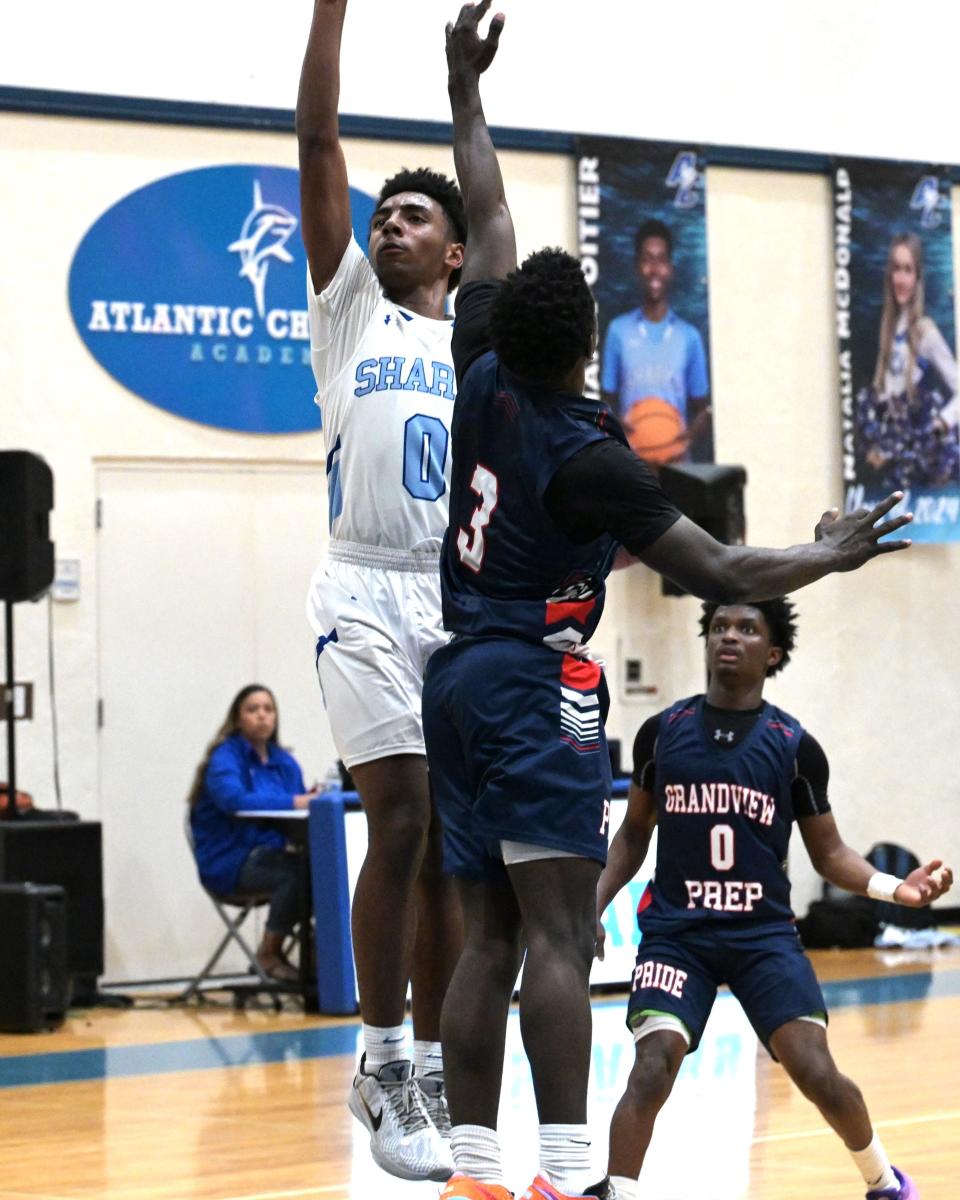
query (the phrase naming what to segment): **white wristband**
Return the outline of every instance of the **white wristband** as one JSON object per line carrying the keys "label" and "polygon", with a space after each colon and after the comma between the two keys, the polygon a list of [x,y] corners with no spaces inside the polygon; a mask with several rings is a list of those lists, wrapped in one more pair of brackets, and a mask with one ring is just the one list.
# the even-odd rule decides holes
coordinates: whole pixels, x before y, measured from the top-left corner
{"label": "white wristband", "polygon": [[893,875],[877,871],[868,882],[866,890],[869,897],[876,900],[894,902],[894,894],[903,880]]}

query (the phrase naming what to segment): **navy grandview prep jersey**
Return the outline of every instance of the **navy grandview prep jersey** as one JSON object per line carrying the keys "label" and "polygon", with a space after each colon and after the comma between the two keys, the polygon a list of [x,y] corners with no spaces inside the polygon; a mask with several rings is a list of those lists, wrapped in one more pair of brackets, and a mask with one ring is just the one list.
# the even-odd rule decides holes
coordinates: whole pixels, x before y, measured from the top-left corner
{"label": "navy grandview prep jersey", "polygon": [[703,723],[703,695],[678,702],[661,714],[655,762],[658,827],[657,865],[654,880],[642,900],[637,914],[643,932],[666,932],[706,922],[793,920],[785,863],[794,815],[791,788],[803,728],[794,717],[766,702],[751,732],[736,746],[721,748],[709,741]]}
{"label": "navy grandview prep jersey", "polygon": [[544,643],[561,651],[575,651],[592,636],[602,614],[606,577],[612,566],[617,543],[608,534],[578,546],[563,533],[545,508],[544,494],[557,469],[581,449],[608,436],[626,444],[621,429],[605,405],[576,396],[524,386],[505,373],[490,350],[472,362],[461,382],[453,414],[450,519],[441,561],[444,628],[455,634],[472,637],[509,636]]}

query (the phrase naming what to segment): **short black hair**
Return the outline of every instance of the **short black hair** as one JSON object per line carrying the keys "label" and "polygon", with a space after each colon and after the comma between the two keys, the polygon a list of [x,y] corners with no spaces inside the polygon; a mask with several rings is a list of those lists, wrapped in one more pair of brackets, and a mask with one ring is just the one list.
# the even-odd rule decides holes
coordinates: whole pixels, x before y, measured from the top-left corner
{"label": "short black hair", "polygon": [[489,326],[492,346],[503,365],[523,380],[548,386],[558,384],[582,357],[590,357],[596,324],[596,306],[578,259],[558,248],[545,248],[530,255],[516,271],[510,273],[499,289],[491,310]]}
{"label": "short black hair", "polygon": [[669,227],[661,220],[654,218],[646,219],[639,227],[635,237],[635,255],[639,258],[644,242],[651,238],[660,238],[666,243],[669,256],[672,258],[673,252],[673,237]]}
{"label": "short black hair", "polygon": [[[389,198],[402,192],[419,192],[432,198],[444,211],[452,227],[457,242],[466,243],[467,235],[467,219],[462,195],[457,184],[444,175],[426,168],[410,169],[402,168],[398,173],[384,182],[377,200],[377,209]],[[451,273],[448,285],[448,291],[455,289],[459,283],[461,272],[459,268]]]}
{"label": "short black hair", "polygon": [[738,605],[723,605],[713,602],[703,602],[700,622],[701,636],[706,639],[716,611],[722,607],[752,607],[761,612],[765,619],[771,634],[771,644],[781,649],[782,656],[779,662],[767,670],[768,677],[778,674],[787,664],[795,647],[797,630],[797,612],[793,603],[785,595],[773,599],[757,602],[751,601]]}

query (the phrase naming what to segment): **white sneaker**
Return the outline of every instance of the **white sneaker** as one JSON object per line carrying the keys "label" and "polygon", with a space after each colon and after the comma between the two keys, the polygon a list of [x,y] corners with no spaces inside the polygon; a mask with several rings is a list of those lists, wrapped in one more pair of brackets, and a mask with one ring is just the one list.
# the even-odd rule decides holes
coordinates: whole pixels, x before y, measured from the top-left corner
{"label": "white sneaker", "polygon": [[444,1141],[449,1141],[451,1134],[451,1124],[444,1083],[444,1077],[442,1072],[432,1072],[415,1078],[422,1093],[427,1113]]}
{"label": "white sneaker", "polygon": [[381,1066],[376,1074],[367,1074],[364,1069],[365,1055],[354,1079],[348,1103],[351,1112],[369,1130],[372,1158],[383,1170],[401,1179],[445,1182],[453,1172],[452,1154],[427,1113],[422,1092],[413,1076],[413,1066],[409,1060],[400,1060]]}

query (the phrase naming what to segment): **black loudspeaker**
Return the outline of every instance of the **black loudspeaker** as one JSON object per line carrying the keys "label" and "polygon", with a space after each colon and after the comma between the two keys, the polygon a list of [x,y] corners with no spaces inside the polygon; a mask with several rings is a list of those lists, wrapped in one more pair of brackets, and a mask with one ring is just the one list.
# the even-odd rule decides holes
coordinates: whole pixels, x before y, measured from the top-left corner
{"label": "black loudspeaker", "polygon": [[35,1032],[56,1027],[64,1020],[69,1000],[69,978],[67,970],[66,897],[62,887],[22,884],[0,884],[0,1029],[6,1032]]}
{"label": "black loudspeaker", "polygon": [[624,774],[621,763],[622,745],[620,739],[608,738],[607,743],[610,760],[612,777],[615,779],[620,778]]}
{"label": "black loudspeaker", "polygon": [[0,451],[0,599],[15,602],[38,599],[49,587],[54,580],[54,545],[49,539],[48,516],[53,507],[53,474],[43,459],[27,451]]}
{"label": "black loudspeaker", "polygon": [[48,822],[20,819],[0,821],[0,884],[27,883],[61,886],[66,894],[68,974],[76,981],[74,991],[89,990],[90,981],[103,973],[104,911],[102,873],[102,829],[99,822]]}
{"label": "black loudspeaker", "polygon": [[[743,491],[747,480],[747,470],[740,465],[701,464],[690,463],[665,465],[659,469],[659,480],[662,488],[682,513],[722,543],[730,545],[743,545],[746,537],[746,528]],[[664,595],[681,596],[687,594],[680,586],[663,577],[661,590]]]}

